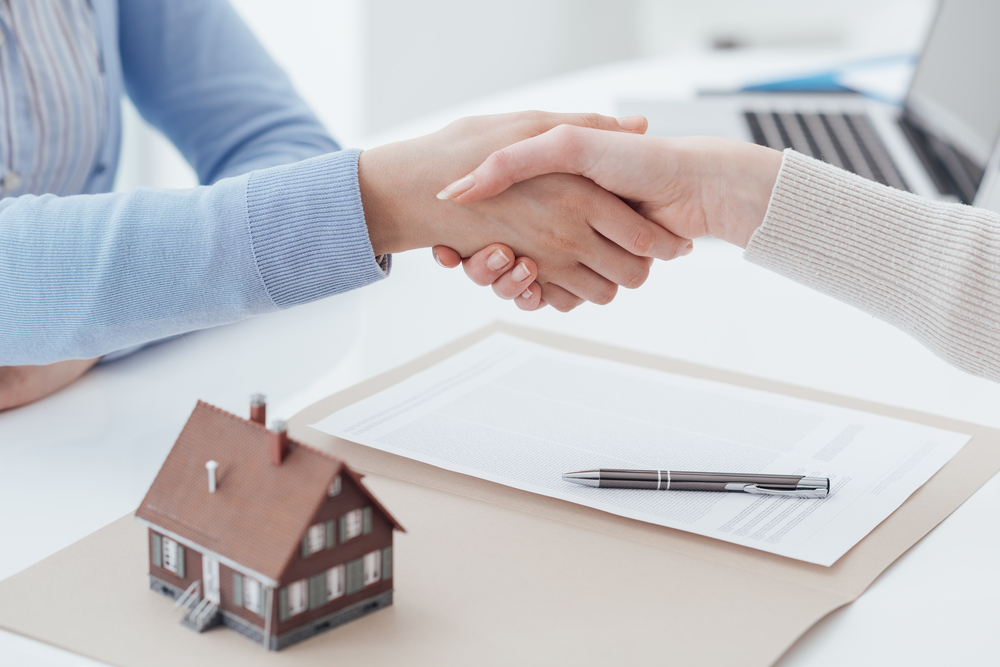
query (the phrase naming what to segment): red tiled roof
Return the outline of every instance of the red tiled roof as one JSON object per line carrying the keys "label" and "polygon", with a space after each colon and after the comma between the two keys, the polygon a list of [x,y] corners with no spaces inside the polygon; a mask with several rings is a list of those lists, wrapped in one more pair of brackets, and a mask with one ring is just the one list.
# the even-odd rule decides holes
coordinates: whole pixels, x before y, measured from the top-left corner
{"label": "red tiled roof", "polygon": [[[269,431],[263,426],[199,401],[136,513],[136,517],[174,533],[262,575],[278,581],[296,551],[312,517],[327,496],[327,491],[335,476],[343,471],[355,480],[376,506],[397,529],[403,529],[360,481],[360,476],[335,457],[292,440],[286,457],[280,466],[271,465],[269,453]],[[210,460],[218,461],[216,493],[209,494],[206,464]]]}

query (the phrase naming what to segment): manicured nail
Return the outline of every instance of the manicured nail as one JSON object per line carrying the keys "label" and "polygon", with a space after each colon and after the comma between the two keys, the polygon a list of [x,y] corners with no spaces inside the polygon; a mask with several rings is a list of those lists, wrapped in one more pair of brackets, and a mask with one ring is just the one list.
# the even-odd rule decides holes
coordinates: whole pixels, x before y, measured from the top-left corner
{"label": "manicured nail", "polygon": [[520,298],[530,299],[532,295],[532,293],[530,289],[526,289],[521,293]]}
{"label": "manicured nail", "polygon": [[432,251],[433,257],[434,259],[439,265],[440,266],[444,268],[448,268],[443,264],[439,258],[437,251]]}
{"label": "manicured nail", "polygon": [[487,266],[494,271],[499,271],[506,267],[510,260],[507,257],[501,249],[497,249],[487,258]]}
{"label": "manicured nail", "polygon": [[522,262],[516,266],[512,272],[512,277],[515,282],[520,282],[527,278],[531,274],[526,265]]}
{"label": "manicured nail", "polygon": [[443,200],[451,200],[470,190],[475,184],[475,180],[470,174],[449,185],[436,195],[437,198]]}
{"label": "manicured nail", "polygon": [[645,122],[645,117],[641,115],[635,115],[616,119],[621,129],[625,131],[635,131],[641,129]]}

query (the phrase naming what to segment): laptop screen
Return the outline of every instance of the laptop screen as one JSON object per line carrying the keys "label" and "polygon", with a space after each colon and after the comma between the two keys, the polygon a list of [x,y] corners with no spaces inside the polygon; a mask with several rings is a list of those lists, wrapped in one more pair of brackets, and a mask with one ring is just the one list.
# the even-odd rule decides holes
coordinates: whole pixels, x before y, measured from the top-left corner
{"label": "laptop screen", "polygon": [[985,167],[1000,134],[1000,77],[997,73],[1000,62],[1000,3],[995,0],[943,0],[916,69],[905,104],[907,112],[915,117],[924,129],[950,144],[979,167]]}

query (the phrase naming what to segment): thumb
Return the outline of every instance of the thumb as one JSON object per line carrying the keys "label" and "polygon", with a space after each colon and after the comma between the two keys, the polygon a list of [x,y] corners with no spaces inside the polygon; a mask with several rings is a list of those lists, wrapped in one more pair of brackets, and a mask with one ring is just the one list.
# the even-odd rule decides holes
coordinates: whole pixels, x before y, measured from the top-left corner
{"label": "thumb", "polygon": [[538,176],[551,173],[566,173],[584,175],[589,165],[603,153],[608,138],[616,133],[568,125],[560,125],[542,134],[513,144],[491,154],[482,164],[469,174],[449,185],[436,195],[438,199],[453,201],[457,203],[471,203],[497,195],[516,183]]}

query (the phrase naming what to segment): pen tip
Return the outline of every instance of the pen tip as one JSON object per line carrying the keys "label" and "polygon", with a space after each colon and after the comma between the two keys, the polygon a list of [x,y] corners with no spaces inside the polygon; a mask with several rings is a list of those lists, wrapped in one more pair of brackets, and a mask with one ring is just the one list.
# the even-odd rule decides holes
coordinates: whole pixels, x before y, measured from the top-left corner
{"label": "pen tip", "polygon": [[599,486],[600,480],[600,472],[596,470],[590,471],[583,471],[564,473],[562,476],[563,481],[570,482],[587,486],[595,487]]}

